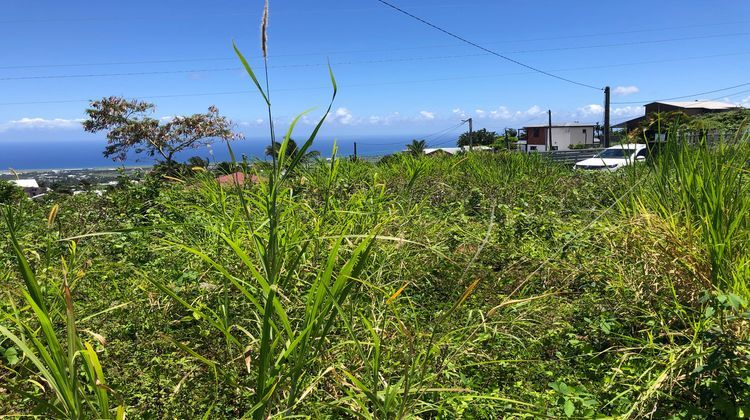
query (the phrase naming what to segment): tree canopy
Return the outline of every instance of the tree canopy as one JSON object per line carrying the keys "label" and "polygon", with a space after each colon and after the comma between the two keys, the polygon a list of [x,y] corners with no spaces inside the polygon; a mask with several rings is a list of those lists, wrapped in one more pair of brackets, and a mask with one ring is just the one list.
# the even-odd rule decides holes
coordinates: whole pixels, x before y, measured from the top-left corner
{"label": "tree canopy", "polygon": [[663,133],[675,130],[704,134],[709,131],[717,131],[726,134],[730,134],[738,131],[750,124],[750,110],[740,108],[723,112],[701,114],[692,116],[680,111],[674,111],[649,114],[641,123],[639,127],[627,134],[632,138],[642,136],[644,131],[659,131]]}
{"label": "tree canopy", "polygon": [[26,197],[23,189],[9,182],[4,180],[0,180],[0,204],[8,204],[17,202]]}
{"label": "tree canopy", "polygon": [[407,152],[414,156],[420,156],[423,154],[426,147],[426,141],[422,139],[419,140],[415,139],[412,142],[406,145]]}
{"label": "tree canopy", "polygon": [[468,146],[472,144],[475,146],[483,145],[488,146],[494,144],[498,136],[496,132],[492,131],[489,131],[484,128],[481,129],[476,131],[472,133],[466,132],[460,135],[457,144],[459,147]]}
{"label": "tree canopy", "polygon": [[106,131],[108,144],[103,152],[104,156],[121,162],[126,159],[128,152],[145,153],[149,156],[160,156],[167,165],[171,165],[176,153],[187,149],[203,147],[218,139],[227,141],[240,137],[231,130],[231,123],[226,117],[220,116],[217,107],[210,106],[207,113],[173,117],[165,122],[151,116],[157,107],[151,103],[111,96],[92,102],[86,111],[88,118],[83,123],[84,130],[91,132]]}
{"label": "tree canopy", "polygon": [[[295,140],[290,138],[287,145],[285,152],[286,157],[292,158],[296,156],[300,151],[297,144]],[[265,151],[265,155],[271,157],[278,157],[278,154],[281,148],[281,142],[276,141],[271,145],[266,146]],[[317,151],[307,151],[301,160],[305,160],[317,157],[321,154]]]}

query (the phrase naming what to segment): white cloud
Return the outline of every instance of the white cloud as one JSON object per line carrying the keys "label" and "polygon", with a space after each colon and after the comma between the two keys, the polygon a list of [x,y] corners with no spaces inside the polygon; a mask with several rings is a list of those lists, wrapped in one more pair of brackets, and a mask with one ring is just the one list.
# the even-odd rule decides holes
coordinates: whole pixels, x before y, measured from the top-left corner
{"label": "white cloud", "polygon": [[[589,121],[594,121],[596,120],[603,121],[604,107],[598,104],[590,104],[577,109],[577,111],[568,117],[576,120]],[[626,107],[612,108],[610,112],[610,117],[617,119],[625,119],[643,115],[644,111],[643,106],[624,106]]]}
{"label": "white cloud", "polygon": [[463,119],[467,118],[467,114],[460,108],[454,108],[452,111],[453,114]]}
{"label": "white cloud", "polygon": [[493,110],[476,109],[474,114],[477,119],[481,119],[498,120],[511,122],[529,118],[542,114],[543,112],[539,106],[535,105],[526,110],[512,110],[505,106],[501,106]]}
{"label": "white cloud", "polygon": [[343,107],[340,107],[334,111],[333,116],[335,121],[343,125],[352,125],[355,121],[353,114],[348,109]]}
{"label": "white cloud", "polygon": [[68,119],[56,118],[52,119],[36,118],[30,118],[26,117],[18,120],[13,120],[0,124],[0,131],[17,130],[55,129],[72,129],[81,128],[81,122],[85,121],[82,119]]}
{"label": "white cloud", "polygon": [[598,117],[603,115],[604,109],[603,105],[595,104],[590,104],[585,106],[578,109],[577,112],[577,116],[585,118],[589,117],[594,116]]}
{"label": "white cloud", "polygon": [[420,111],[420,113],[419,113],[421,117],[427,120],[431,120],[435,119],[435,114],[434,112],[424,111]]}
{"label": "white cloud", "polygon": [[532,116],[538,115],[543,113],[543,110],[539,107],[540,106],[534,105],[525,112],[527,115]]}
{"label": "white cloud", "polygon": [[262,118],[258,118],[252,121],[241,121],[236,124],[243,127],[259,126],[263,124],[265,120]]}
{"label": "white cloud", "polygon": [[349,126],[371,125],[388,126],[400,123],[415,123],[432,121],[436,121],[438,117],[436,112],[423,110],[415,114],[406,115],[396,112],[381,115],[359,116],[347,108],[341,107],[331,113],[328,118],[328,121],[333,124]]}
{"label": "white cloud", "polygon": [[[362,122],[372,125],[379,125],[388,126],[399,122],[408,121],[409,119],[404,117],[398,112],[394,112],[389,114],[383,115],[372,115]],[[425,118],[421,116],[413,118],[414,120],[423,119]]]}
{"label": "white cloud", "polygon": [[732,100],[730,95],[720,99],[711,99],[713,100],[726,103],[732,104],[736,106],[746,108],[750,108],[750,96],[737,100]]}
{"label": "white cloud", "polygon": [[516,118],[516,113],[512,112],[505,106],[501,106],[496,110],[490,111],[489,116],[490,118],[495,119],[510,120]]}
{"label": "white cloud", "polygon": [[644,115],[644,108],[641,106],[625,106],[627,107],[615,108],[611,110],[611,116],[618,118],[636,117]]}
{"label": "white cloud", "polygon": [[623,96],[634,94],[639,92],[639,88],[636,86],[630,85],[632,86],[618,86],[612,91],[614,95]]}

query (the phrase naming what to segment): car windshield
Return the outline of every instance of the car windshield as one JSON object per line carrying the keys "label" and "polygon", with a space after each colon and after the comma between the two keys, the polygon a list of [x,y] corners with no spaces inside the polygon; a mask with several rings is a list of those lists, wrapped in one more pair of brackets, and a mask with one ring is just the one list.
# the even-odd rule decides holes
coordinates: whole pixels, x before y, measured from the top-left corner
{"label": "car windshield", "polygon": [[632,149],[618,148],[611,149],[605,149],[594,157],[601,158],[626,158],[630,156],[634,152]]}

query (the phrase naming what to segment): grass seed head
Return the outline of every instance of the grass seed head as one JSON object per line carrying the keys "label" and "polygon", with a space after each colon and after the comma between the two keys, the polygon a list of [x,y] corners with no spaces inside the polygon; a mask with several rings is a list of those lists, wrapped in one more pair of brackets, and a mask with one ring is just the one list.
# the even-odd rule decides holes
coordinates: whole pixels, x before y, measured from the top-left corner
{"label": "grass seed head", "polygon": [[266,0],[263,12],[262,20],[261,25],[261,45],[264,59],[267,58],[267,44],[268,38],[267,36],[268,18],[269,5],[268,0]]}
{"label": "grass seed head", "polygon": [[48,215],[47,224],[47,228],[51,228],[55,220],[59,210],[59,204],[54,204],[51,209]]}

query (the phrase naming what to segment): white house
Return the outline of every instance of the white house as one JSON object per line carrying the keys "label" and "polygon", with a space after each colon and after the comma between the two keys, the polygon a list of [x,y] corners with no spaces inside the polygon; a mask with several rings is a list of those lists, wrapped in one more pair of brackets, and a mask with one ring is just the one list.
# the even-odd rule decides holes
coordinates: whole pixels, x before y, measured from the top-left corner
{"label": "white house", "polygon": [[23,189],[26,194],[30,197],[33,197],[45,192],[45,188],[40,187],[35,179],[16,179],[14,180],[10,180],[9,182]]}
{"label": "white house", "polygon": [[593,124],[568,123],[562,124],[553,124],[550,129],[549,125],[537,125],[525,127],[527,137],[526,146],[528,151],[548,151],[550,140],[550,133],[552,146],[551,150],[570,150],[570,145],[592,145],[599,142],[594,136],[596,126]]}
{"label": "white house", "polygon": [[[469,151],[470,148],[467,145],[462,147],[453,147],[431,148],[424,148],[424,155],[446,154],[453,155],[460,153]],[[479,146],[473,146],[472,151],[481,151],[492,150],[492,147],[477,145]]]}

